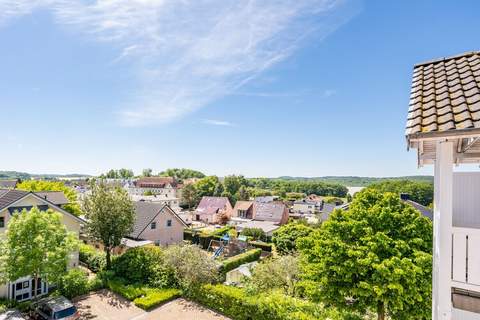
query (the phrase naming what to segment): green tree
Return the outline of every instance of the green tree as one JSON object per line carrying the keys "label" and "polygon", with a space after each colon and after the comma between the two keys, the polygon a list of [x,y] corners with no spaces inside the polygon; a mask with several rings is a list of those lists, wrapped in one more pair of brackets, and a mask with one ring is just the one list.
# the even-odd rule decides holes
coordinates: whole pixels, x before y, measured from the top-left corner
{"label": "green tree", "polygon": [[256,294],[269,291],[281,289],[285,295],[296,296],[297,286],[300,280],[301,272],[299,262],[297,256],[287,255],[276,258],[271,258],[261,262],[255,266],[255,267],[252,271],[252,277],[246,281],[246,287],[248,292]]}
{"label": "green tree", "polygon": [[166,263],[174,270],[176,281],[186,292],[191,292],[203,284],[214,282],[218,280],[218,268],[215,262],[206,252],[196,245],[186,245],[180,246],[178,245],[168,246],[164,253]]}
{"label": "green tree", "polygon": [[147,169],[143,169],[142,172],[142,176],[145,177],[150,177],[152,176],[153,170],[150,168],[145,168]]}
{"label": "green tree", "polygon": [[118,171],[114,170],[115,169],[110,169],[105,175],[106,178],[113,179],[119,178],[119,174]]}
{"label": "green tree", "polygon": [[222,196],[222,195],[224,192],[224,188],[222,184],[223,183],[218,182],[217,183],[214,190],[213,195],[214,196],[218,196],[216,197]]}
{"label": "green tree", "polygon": [[390,193],[383,194],[373,190],[368,190],[357,193],[348,211],[336,210],[322,226],[308,237],[300,239],[298,245],[304,262],[305,278],[312,284],[307,291],[312,298],[344,308],[353,308],[361,312],[369,311],[376,312],[378,319],[385,319],[386,313],[393,319],[430,319],[432,256],[432,223],[411,206],[403,203],[396,194]]}
{"label": "green tree", "polygon": [[193,178],[204,178],[205,176],[202,172],[190,169],[182,168],[174,168],[172,169],[168,169],[159,173],[160,176],[166,176],[175,178],[177,180],[182,181],[186,179]]}
{"label": "green tree", "polygon": [[121,239],[132,232],[135,219],[135,213],[133,204],[125,190],[118,188],[109,188],[105,183],[101,182],[100,183],[91,185],[91,194],[86,196],[83,203],[83,207],[87,220],[86,228],[89,235],[95,240],[99,241],[103,244],[106,257],[106,270],[111,269],[111,250],[121,244]]}
{"label": "green tree", "polygon": [[219,182],[218,177],[214,176],[209,176],[204,178],[203,178],[196,182],[194,185],[198,193],[199,198],[203,197],[204,196],[211,196],[214,194],[215,188],[218,182]]}
{"label": "green tree", "polygon": [[183,187],[181,195],[182,195],[182,202],[187,205],[189,210],[197,204],[199,200],[198,194],[196,189],[194,185],[192,184],[188,184]]}
{"label": "green tree", "polygon": [[4,278],[2,282],[10,281],[14,281],[22,277],[32,276],[34,280],[34,285],[33,290],[35,299],[37,294],[37,284],[39,279],[55,284],[60,280],[61,276],[65,274],[70,255],[78,246],[78,241],[73,233],[68,232],[59,213],[55,212],[50,209],[44,212],[40,211],[37,207],[33,207],[29,212],[24,209],[21,213],[16,212],[10,219],[6,233],[6,239],[2,240],[1,247],[1,254],[2,260],[0,274]]}
{"label": "green tree", "polygon": [[248,184],[246,179],[241,175],[238,176],[234,175],[230,175],[225,177],[223,182],[225,191],[233,195],[235,195],[239,190],[242,186],[247,186]]}
{"label": "green tree", "polygon": [[243,186],[240,187],[236,195],[237,200],[245,201],[250,199],[250,196],[249,191],[247,187],[243,185]]}
{"label": "green tree", "polygon": [[401,193],[406,193],[410,195],[410,199],[421,204],[425,206],[429,206],[433,201],[433,183],[428,182],[424,182],[409,180],[388,180],[380,182],[369,185],[366,189],[372,190],[376,190],[382,193],[388,192],[392,192],[398,195]]}
{"label": "green tree", "polygon": [[273,234],[272,241],[275,245],[277,252],[282,255],[291,254],[297,251],[297,241],[302,238],[310,235],[314,230],[314,229],[302,223],[290,222],[276,230]]}
{"label": "green tree", "polygon": [[75,190],[65,185],[63,182],[59,181],[32,180],[27,180],[22,182],[17,185],[17,189],[36,192],[43,191],[59,191],[63,192],[69,203],[62,206],[65,210],[77,216],[82,214]]}
{"label": "green tree", "polygon": [[235,206],[236,200],[237,200],[235,196],[236,195],[234,195],[229,192],[225,190],[226,191],[222,192],[221,196],[224,197],[228,198],[231,205],[234,206]]}
{"label": "green tree", "polygon": [[134,176],[134,174],[132,170],[130,169],[122,168],[118,170],[118,174],[120,178],[126,179],[133,178]]}
{"label": "green tree", "polygon": [[350,203],[353,199],[351,194],[350,193],[348,194],[347,195],[346,197],[347,203]]}

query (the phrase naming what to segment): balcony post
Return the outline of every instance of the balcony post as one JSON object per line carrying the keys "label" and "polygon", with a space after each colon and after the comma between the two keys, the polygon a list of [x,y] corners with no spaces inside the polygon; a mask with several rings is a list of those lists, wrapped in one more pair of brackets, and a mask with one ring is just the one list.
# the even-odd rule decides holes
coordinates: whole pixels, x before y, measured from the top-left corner
{"label": "balcony post", "polygon": [[433,247],[433,267],[432,320],[452,320],[452,314],[451,287],[452,253],[452,225],[453,199],[453,142],[449,141],[440,141],[436,143],[436,156],[434,172],[434,224]]}

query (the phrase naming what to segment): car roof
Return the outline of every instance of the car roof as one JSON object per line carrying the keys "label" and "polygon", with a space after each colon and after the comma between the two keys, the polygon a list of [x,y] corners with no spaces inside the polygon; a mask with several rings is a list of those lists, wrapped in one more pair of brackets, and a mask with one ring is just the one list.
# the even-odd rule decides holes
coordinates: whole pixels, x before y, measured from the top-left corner
{"label": "car roof", "polygon": [[74,306],[69,300],[62,296],[58,296],[60,297],[56,297],[48,298],[41,302],[42,303],[46,305],[54,312],[56,312],[64,310]]}

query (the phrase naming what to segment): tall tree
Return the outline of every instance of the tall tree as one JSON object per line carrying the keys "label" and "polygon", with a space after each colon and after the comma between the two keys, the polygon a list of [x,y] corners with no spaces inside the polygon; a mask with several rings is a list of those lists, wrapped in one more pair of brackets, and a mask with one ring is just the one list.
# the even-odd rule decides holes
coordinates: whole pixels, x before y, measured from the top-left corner
{"label": "tall tree", "polygon": [[194,184],[200,198],[204,196],[211,196],[214,194],[215,188],[218,182],[219,182],[218,177],[214,176],[209,176],[204,178],[203,178],[198,181]]}
{"label": "tall tree", "polygon": [[41,212],[38,208],[34,207],[29,211],[23,210],[22,212],[14,214],[9,222],[6,234],[6,239],[2,240],[1,249],[1,267],[0,274],[3,278],[1,282],[14,281],[22,277],[33,277],[34,280],[33,289],[35,299],[37,295],[37,285],[40,279],[53,283],[57,283],[62,275],[65,274],[70,254],[78,245],[78,241],[73,233],[68,232],[65,226],[62,222],[60,214],[49,209],[45,212]]}
{"label": "tall tree", "polygon": [[177,180],[182,181],[189,178],[204,178],[205,176],[203,173],[195,170],[183,168],[175,168],[171,169],[168,169],[159,173],[160,176],[164,176],[173,177]]}
{"label": "tall tree", "polygon": [[111,252],[113,248],[120,245],[122,238],[128,235],[132,232],[135,219],[135,213],[133,203],[130,199],[126,191],[120,188],[109,188],[105,183],[101,182],[97,184],[92,184],[91,194],[86,196],[83,203],[83,207],[87,220],[87,232],[94,240],[99,241],[103,244],[106,255],[106,268],[111,269]]}
{"label": "tall tree", "polygon": [[297,244],[303,258],[306,278],[312,284],[307,291],[313,298],[345,308],[354,308],[362,312],[369,310],[377,313],[378,319],[383,320],[388,313],[392,319],[430,319],[431,315],[430,299],[431,295],[432,251],[432,223],[411,206],[402,202],[397,194],[391,193],[382,194],[372,189],[357,193],[348,211],[336,210],[322,226],[308,237],[300,239]]}
{"label": "tall tree", "polygon": [[224,188],[222,184],[223,183],[217,182],[214,190],[213,195],[214,196],[221,197],[224,192]]}
{"label": "tall tree", "polygon": [[119,178],[128,179],[134,177],[134,174],[132,170],[130,169],[122,168],[118,170],[118,175],[121,177]]}
{"label": "tall tree", "polygon": [[369,189],[376,190],[383,193],[386,192],[392,192],[398,194],[403,193],[407,193],[413,201],[417,202],[425,206],[430,205],[433,201],[433,194],[434,192],[433,183],[403,179],[401,180],[388,180],[376,183],[371,184],[366,188]]}
{"label": "tall tree", "polygon": [[198,203],[198,196],[197,191],[193,184],[188,184],[183,187],[182,192],[182,202],[187,205],[189,210]]}
{"label": "tall tree", "polygon": [[82,213],[77,197],[77,193],[71,188],[65,185],[63,182],[59,181],[32,180],[26,180],[17,185],[17,189],[36,192],[39,191],[62,191],[70,203],[63,205],[63,209],[77,216],[81,215]]}
{"label": "tall tree", "polygon": [[237,200],[241,200],[246,201],[244,200],[249,200],[250,196],[248,189],[245,185],[242,185],[239,189],[236,195]]}
{"label": "tall tree", "polygon": [[142,172],[142,176],[145,177],[150,177],[152,176],[153,170],[150,168],[145,168],[147,169],[143,169]]}

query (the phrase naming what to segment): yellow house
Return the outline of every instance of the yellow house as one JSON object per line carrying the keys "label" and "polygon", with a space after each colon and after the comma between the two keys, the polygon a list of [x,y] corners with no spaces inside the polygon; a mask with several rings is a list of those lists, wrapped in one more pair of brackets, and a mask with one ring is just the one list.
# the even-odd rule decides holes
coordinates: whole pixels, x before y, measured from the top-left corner
{"label": "yellow house", "polygon": [[[51,201],[44,194],[12,189],[0,189],[0,237],[4,235],[9,222],[14,212],[23,210],[24,209],[29,210],[34,206],[42,210],[50,209],[60,213],[62,216],[62,220],[68,231],[75,233],[78,237],[81,225],[84,221],[63,209],[58,205]],[[34,280],[30,277],[24,277],[12,282],[0,285],[0,297],[22,301],[29,300],[33,295]],[[48,287],[47,283],[39,279],[37,295],[42,295],[48,293]],[[69,268],[78,266],[78,252],[72,252],[69,264]]]}

